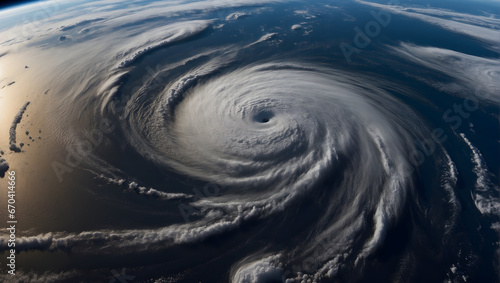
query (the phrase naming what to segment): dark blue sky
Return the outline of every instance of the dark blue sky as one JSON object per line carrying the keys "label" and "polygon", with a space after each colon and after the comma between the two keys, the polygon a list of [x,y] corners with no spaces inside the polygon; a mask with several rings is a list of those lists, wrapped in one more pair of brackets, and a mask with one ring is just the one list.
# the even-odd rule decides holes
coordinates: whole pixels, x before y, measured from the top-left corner
{"label": "dark blue sky", "polygon": [[39,0],[37,1],[32,0],[30,1],[16,1],[9,0],[5,1],[0,1],[0,9],[7,8],[5,7],[10,7],[24,4],[34,2],[39,2]]}

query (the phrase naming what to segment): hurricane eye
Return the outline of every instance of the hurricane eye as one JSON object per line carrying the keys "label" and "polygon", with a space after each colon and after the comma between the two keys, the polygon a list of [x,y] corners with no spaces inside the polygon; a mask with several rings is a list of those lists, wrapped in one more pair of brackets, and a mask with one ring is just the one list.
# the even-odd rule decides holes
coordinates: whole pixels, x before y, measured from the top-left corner
{"label": "hurricane eye", "polygon": [[267,111],[267,110],[259,113],[255,116],[254,117],[254,121],[258,122],[259,123],[266,123],[270,122],[270,121],[274,116],[274,115],[271,111]]}

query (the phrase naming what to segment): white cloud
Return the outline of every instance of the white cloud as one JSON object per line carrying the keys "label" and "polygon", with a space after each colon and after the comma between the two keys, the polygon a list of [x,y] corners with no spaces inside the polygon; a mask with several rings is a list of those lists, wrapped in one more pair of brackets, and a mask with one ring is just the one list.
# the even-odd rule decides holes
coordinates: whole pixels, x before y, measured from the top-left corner
{"label": "white cloud", "polygon": [[409,8],[401,6],[380,4],[357,0],[357,2],[367,5],[387,10],[392,13],[399,14],[426,22],[454,32],[463,34],[491,44],[491,49],[500,50],[500,19],[492,17],[474,15],[455,12],[434,8]]}
{"label": "white cloud", "polygon": [[260,260],[244,264],[237,270],[232,279],[231,283],[262,283],[274,281],[281,281],[282,271],[279,263],[280,255],[275,255],[266,257]]}
{"label": "white cloud", "polygon": [[17,146],[16,141],[16,130],[17,126],[21,121],[23,115],[27,108],[30,103],[31,102],[26,102],[21,108],[14,118],[10,129],[9,136],[10,150],[17,152],[19,152],[22,150]]}
{"label": "white cloud", "polygon": [[463,90],[467,90],[474,95],[486,101],[500,103],[500,60],[480,57],[442,48],[417,46],[410,44],[403,43],[399,46],[393,48],[400,56],[408,60],[443,73],[457,80]]}
{"label": "white cloud", "polygon": [[234,13],[233,13],[227,16],[226,19],[227,21],[240,19],[241,18],[249,16],[249,14],[248,13],[240,12],[236,12]]}

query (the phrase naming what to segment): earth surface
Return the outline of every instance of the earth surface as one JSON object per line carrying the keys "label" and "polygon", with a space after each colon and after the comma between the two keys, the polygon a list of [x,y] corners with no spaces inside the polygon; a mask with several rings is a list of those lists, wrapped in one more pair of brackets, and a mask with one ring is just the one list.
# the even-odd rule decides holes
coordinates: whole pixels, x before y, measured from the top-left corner
{"label": "earth surface", "polygon": [[[499,210],[500,1],[343,1],[186,0],[166,1],[108,1],[45,1],[0,9],[0,219],[4,228],[15,218],[15,275],[9,274],[10,231],[2,228],[0,236],[0,281],[14,282],[499,282]],[[15,215],[8,211],[8,180],[15,171]]]}

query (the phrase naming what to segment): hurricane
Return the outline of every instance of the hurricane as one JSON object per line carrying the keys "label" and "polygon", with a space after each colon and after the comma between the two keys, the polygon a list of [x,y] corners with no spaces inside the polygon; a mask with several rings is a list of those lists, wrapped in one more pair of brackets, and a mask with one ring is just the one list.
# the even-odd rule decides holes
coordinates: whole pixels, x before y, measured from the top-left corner
{"label": "hurricane", "polygon": [[[354,1],[241,1],[48,1],[0,11],[0,79],[2,110],[0,170],[3,175],[15,170],[17,183],[15,247],[16,275],[0,274],[8,282],[294,282],[498,282],[500,214],[498,177],[499,163],[499,50],[500,20],[489,1],[472,12],[436,3],[432,5]],[[3,259],[10,254],[12,232],[1,231],[0,246]],[[7,210],[0,213],[8,222]],[[0,201],[7,204],[6,193]]]}

